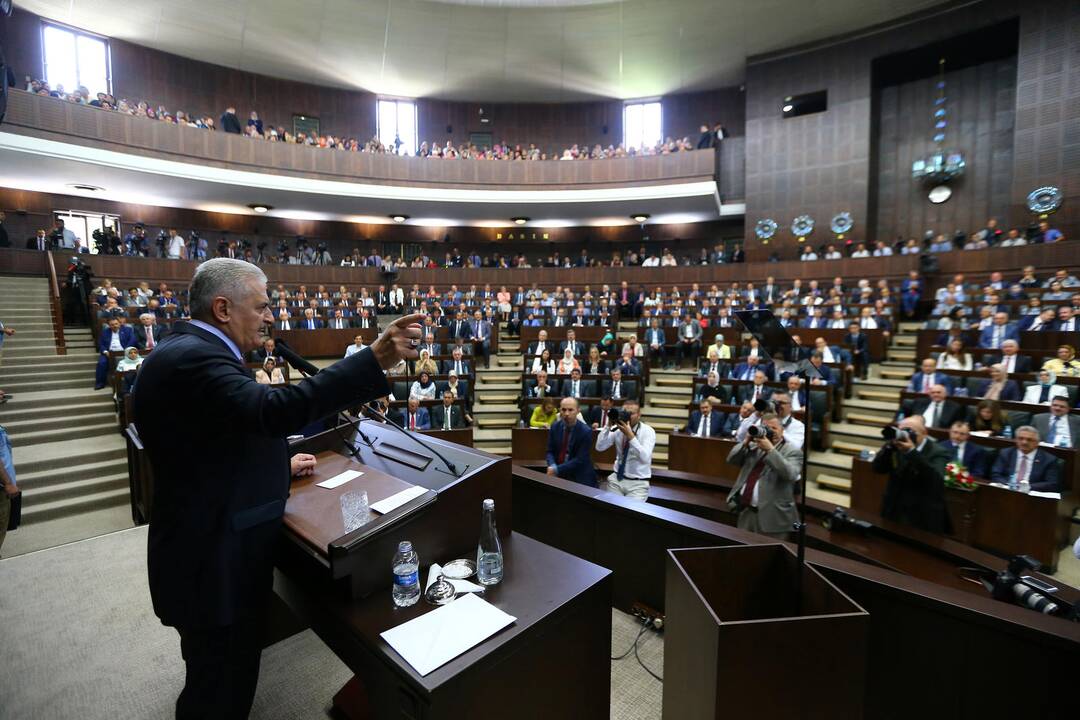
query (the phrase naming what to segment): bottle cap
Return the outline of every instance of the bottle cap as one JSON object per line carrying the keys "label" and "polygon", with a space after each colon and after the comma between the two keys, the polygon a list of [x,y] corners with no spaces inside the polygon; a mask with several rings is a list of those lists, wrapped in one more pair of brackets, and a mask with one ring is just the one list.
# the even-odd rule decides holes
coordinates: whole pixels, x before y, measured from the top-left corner
{"label": "bottle cap", "polygon": [[493,510],[495,505],[494,500],[489,498],[483,501],[483,510]]}
{"label": "bottle cap", "polygon": [[398,548],[398,552],[402,553],[406,553],[411,552],[413,548],[411,541],[405,540],[399,542]]}

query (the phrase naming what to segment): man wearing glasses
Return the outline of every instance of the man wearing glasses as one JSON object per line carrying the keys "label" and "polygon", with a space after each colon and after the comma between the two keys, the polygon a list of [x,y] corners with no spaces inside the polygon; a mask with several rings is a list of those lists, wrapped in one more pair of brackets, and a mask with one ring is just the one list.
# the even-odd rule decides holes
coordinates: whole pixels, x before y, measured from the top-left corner
{"label": "man wearing glasses", "polygon": [[[792,446],[801,450],[805,441],[805,424],[793,416],[791,409],[791,396],[785,391],[774,393],[770,399],[783,429],[783,436],[785,441]],[[736,432],[735,438],[737,442],[744,442],[750,427],[754,425],[760,425],[762,412],[755,411],[742,420]]]}

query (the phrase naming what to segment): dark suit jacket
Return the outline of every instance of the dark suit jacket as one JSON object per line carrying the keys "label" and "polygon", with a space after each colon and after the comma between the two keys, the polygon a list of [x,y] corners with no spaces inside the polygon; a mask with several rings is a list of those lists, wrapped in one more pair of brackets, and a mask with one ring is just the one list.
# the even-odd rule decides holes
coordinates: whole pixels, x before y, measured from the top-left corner
{"label": "dark suit jacket", "polygon": [[[1025,355],[1016,354],[1013,373],[1024,373],[1031,372],[1031,358]],[[994,364],[1001,362],[1001,356],[997,355],[983,355],[981,360],[983,365],[987,367]]]}
{"label": "dark suit jacket", "polygon": [[[590,380],[580,380],[578,397],[582,398],[591,397],[598,397],[595,381]],[[573,379],[566,379],[562,381],[562,394],[565,396],[572,396]]]}
{"label": "dark suit jacket", "polygon": [[289,452],[285,437],[319,419],[389,392],[389,385],[368,348],[330,366],[302,384],[276,388],[256,383],[248,369],[219,338],[189,323],[180,321],[142,364],[134,396],[139,431],[150,460],[155,484],[148,548],[149,585],[155,612],[165,625],[180,627],[225,627],[265,603],[271,590],[273,555],[289,490]]}
{"label": "dark suit jacket", "polygon": [[[717,361],[716,366],[719,379],[723,380],[729,377],[731,370],[730,365],[722,361]],[[700,365],[698,374],[706,378],[712,364],[709,360],[703,360]]]}
{"label": "dark suit jacket", "polygon": [[[308,319],[303,317],[294,320],[290,320],[290,323],[293,329],[310,329],[308,326]],[[314,325],[314,329],[321,329],[326,327],[322,319],[316,317],[312,319]]]}
{"label": "dark suit jacket", "polygon": [[[1058,460],[1055,456],[1039,448],[1036,452],[1035,458],[1029,473],[1029,479],[1031,490],[1043,492],[1060,492]],[[1016,447],[1003,449],[999,452],[991,470],[991,480],[998,483],[1007,484],[1016,467],[1017,462]]]}
{"label": "dark suit jacket", "polygon": [[[635,381],[620,380],[620,399],[637,399],[637,389]],[[602,396],[608,396],[612,394],[613,390],[613,381],[609,380],[603,380],[600,392]]]}
{"label": "dark suit jacket", "polygon": [[[741,384],[737,386],[736,397],[738,404],[752,399],[755,387],[751,384]],[[762,386],[761,398],[768,399],[772,396],[772,388],[766,386]]]}
{"label": "dark suit jacket", "polygon": [[[964,447],[964,454],[961,462],[974,477],[988,479],[990,453],[984,448],[969,440]],[[956,461],[956,446],[948,439],[939,444],[949,454],[949,462]]]}
{"label": "dark suit jacket", "polygon": [[845,334],[844,339],[845,345],[850,345],[850,352],[855,358],[869,360],[868,337],[865,333],[860,332],[858,336],[854,336],[850,333]]}
{"label": "dark suit jacket", "polygon": [[[133,330],[138,349],[145,349],[147,340],[145,327],[141,324],[134,327]],[[154,324],[153,327],[153,335],[155,346],[165,338],[170,331],[168,326]]]}
{"label": "dark suit jacket", "polygon": [[[952,382],[951,377],[940,371],[936,371],[931,381],[932,384],[940,384],[947,388],[948,394],[952,394]],[[908,391],[921,392],[923,388],[923,380],[924,374],[920,371],[916,371],[913,375],[907,387]]]}
{"label": "dark suit jacket", "polygon": [[565,460],[562,464],[557,463],[566,424],[560,419],[550,428],[546,458],[548,467],[555,467],[557,477],[573,481],[597,488],[596,472],[591,459],[591,448],[593,435],[591,427],[583,421],[576,422],[571,430]]}
{"label": "dark suit jacket", "polygon": [[[442,405],[438,405],[431,408],[430,417],[431,429],[444,429],[445,415],[445,407]],[[452,429],[460,429],[466,427],[461,408],[456,404],[451,406],[450,411],[450,420]]]}
{"label": "dark suit jacket", "polygon": [[[999,396],[999,400],[1006,401],[1020,401],[1023,395],[1016,381],[1012,380],[1007,380]],[[983,397],[988,389],[992,381],[988,379],[979,384],[976,394],[977,397]]]}
{"label": "dark suit jacket", "polygon": [[[455,361],[451,359],[441,361],[441,370],[443,374],[449,374],[450,371],[454,369]],[[471,370],[468,361],[463,358],[460,362],[462,371],[458,376],[470,374]]]}
{"label": "dark suit jacket", "polygon": [[[416,429],[421,430],[426,430],[431,429],[431,417],[426,407],[420,406],[416,412]],[[408,407],[400,409],[400,423],[404,428],[408,429],[409,425],[408,420]]]}
{"label": "dark suit jacket", "polygon": [[[136,334],[129,325],[120,325],[119,332],[120,344],[125,348],[133,346],[137,346],[137,341]],[[112,339],[112,330],[107,327],[101,331],[99,338],[98,351],[105,352],[109,350]]]}
{"label": "dark suit jacket", "polygon": [[[725,419],[725,414],[714,410],[709,413],[708,437],[720,437]],[[695,410],[691,415],[689,423],[684,427],[683,432],[691,434],[696,434],[701,422],[701,410]]]}
{"label": "dark suit jacket", "polygon": [[[936,423],[933,427],[941,429],[948,429],[954,421],[959,420],[966,419],[966,408],[956,402],[946,399],[942,404],[937,418]],[[921,415],[927,409],[931,402],[929,397],[915,399],[911,405],[911,414],[917,414]]]}
{"label": "dark suit jacket", "polygon": [[948,454],[933,439],[927,439],[922,451],[916,449],[906,453],[899,453],[888,443],[874,456],[873,467],[875,472],[889,475],[883,499],[881,514],[886,519],[905,523],[934,533],[946,533],[951,529],[944,498],[944,469],[949,460]]}

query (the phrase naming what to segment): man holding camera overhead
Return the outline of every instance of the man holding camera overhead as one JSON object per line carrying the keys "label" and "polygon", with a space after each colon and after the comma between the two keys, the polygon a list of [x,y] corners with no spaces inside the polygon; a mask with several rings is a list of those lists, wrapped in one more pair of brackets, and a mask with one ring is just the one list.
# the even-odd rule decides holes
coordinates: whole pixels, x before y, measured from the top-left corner
{"label": "man holding camera overhead", "polygon": [[616,450],[615,470],[608,476],[606,489],[632,499],[646,501],[651,477],[651,461],[656,439],[655,430],[641,420],[640,406],[637,402],[628,400],[619,408],[611,408],[609,416],[611,422],[600,430],[596,443],[596,451],[604,451],[614,445]]}
{"label": "man holding camera overhead", "polygon": [[950,528],[944,494],[944,471],[950,459],[949,453],[928,436],[924,418],[920,415],[913,415],[892,426],[882,428],[882,435],[886,442],[873,459],[873,471],[889,475],[883,499],[881,514],[884,518],[937,533],[947,533]]}
{"label": "man holding camera overhead", "polygon": [[728,464],[742,466],[737,480],[727,498],[728,507],[738,514],[737,526],[742,529],[786,540],[797,518],[794,490],[802,468],[802,451],[784,439],[784,428],[780,418],[774,413],[768,412],[761,415],[759,424],[749,426],[744,440],[733,447],[727,458]]}

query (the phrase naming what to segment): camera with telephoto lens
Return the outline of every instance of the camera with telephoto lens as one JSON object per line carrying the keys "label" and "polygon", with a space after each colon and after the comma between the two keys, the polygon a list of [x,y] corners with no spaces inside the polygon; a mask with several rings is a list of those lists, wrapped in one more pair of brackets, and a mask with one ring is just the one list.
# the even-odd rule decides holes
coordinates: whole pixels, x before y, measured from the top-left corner
{"label": "camera with telephoto lens", "polygon": [[1022,573],[1037,570],[1040,566],[1040,562],[1027,555],[1017,555],[1010,560],[1006,570],[1000,571],[990,580],[984,579],[983,583],[995,599],[1013,603],[1034,610],[1043,614],[1059,616],[1076,621],[1078,617],[1076,608],[1066,602],[1051,598],[1049,594],[1055,592],[1057,588]]}
{"label": "camera with telephoto lens", "polygon": [[855,530],[862,533],[867,532],[873,528],[872,524],[864,520],[859,520],[851,517],[843,507],[836,507],[831,515],[823,520],[824,527],[832,531],[843,530]]}
{"label": "camera with telephoto lens", "polygon": [[289,250],[289,245],[287,240],[282,239],[278,242],[277,249],[278,254],[282,256],[286,256]]}
{"label": "camera with telephoto lens", "polygon": [[760,398],[754,402],[753,407],[756,412],[760,414],[768,412],[774,412],[773,404],[771,401],[764,398]]}
{"label": "camera with telephoto lens", "polygon": [[884,439],[891,442],[900,439],[914,444],[915,440],[914,434],[908,429],[895,426],[887,426],[882,428],[881,434]]}
{"label": "camera with telephoto lens", "polygon": [[613,407],[608,412],[608,419],[612,424],[620,422],[625,423],[629,423],[631,417],[629,412],[621,408]]}
{"label": "camera with telephoto lens", "polygon": [[166,250],[166,246],[168,242],[168,234],[164,229],[160,229],[158,234],[156,238],[156,243],[158,248],[164,253]]}
{"label": "camera with telephoto lens", "polygon": [[748,435],[751,439],[756,440],[762,438],[769,440],[770,442],[775,441],[775,435],[769,426],[751,425],[748,429]]}

